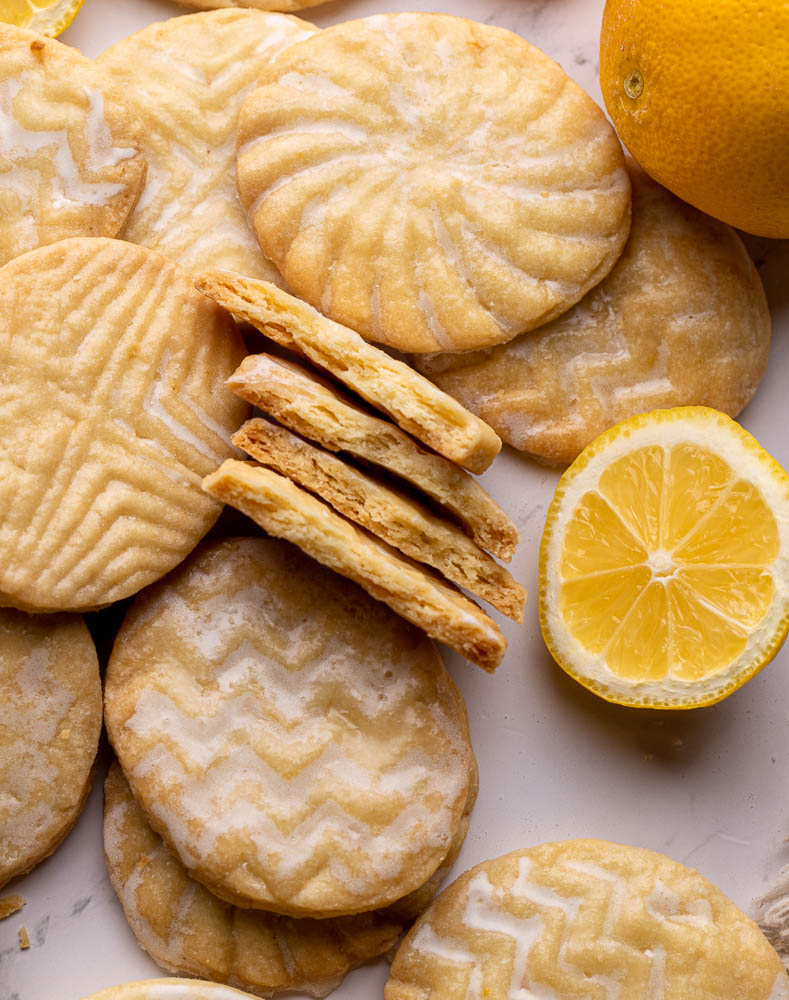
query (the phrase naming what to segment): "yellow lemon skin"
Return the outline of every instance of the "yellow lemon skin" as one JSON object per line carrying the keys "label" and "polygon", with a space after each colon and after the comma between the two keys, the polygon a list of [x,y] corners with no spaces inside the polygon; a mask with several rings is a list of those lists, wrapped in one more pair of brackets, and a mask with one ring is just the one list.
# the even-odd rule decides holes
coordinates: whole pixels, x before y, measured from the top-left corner
{"label": "yellow lemon skin", "polygon": [[679,197],[712,216],[750,233],[775,238],[789,238],[789,4],[782,0],[607,0],[602,20],[600,52],[600,83],[607,110],[625,146],[648,174]]}
{"label": "yellow lemon skin", "polygon": [[704,407],[680,407],[631,417],[592,441],[562,476],[548,511],[540,549],[539,621],[548,650],[564,672],[601,697],[616,704],[661,709],[688,709],[713,704],[737,690],[775,657],[789,632],[789,476],[747,431],[723,413]]}

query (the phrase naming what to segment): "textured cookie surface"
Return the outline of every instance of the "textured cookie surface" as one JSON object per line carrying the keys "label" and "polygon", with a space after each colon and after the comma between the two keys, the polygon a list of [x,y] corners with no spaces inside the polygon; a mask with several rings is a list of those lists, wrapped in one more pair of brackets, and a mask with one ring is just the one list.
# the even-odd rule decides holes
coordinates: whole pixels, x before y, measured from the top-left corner
{"label": "textured cookie surface", "polygon": [[30,252],[0,268],[0,495],[0,603],[41,610],[70,610],[98,607],[134,593],[180,563],[216,519],[220,508],[200,491],[200,478],[231,452],[229,437],[247,410],[222,384],[244,353],[230,317],[192,288],[190,275],[159,254],[118,240],[76,238]]}
{"label": "textured cookie surface", "polygon": [[109,79],[94,63],[69,46],[5,24],[0,24],[0,264],[36,247],[74,236],[118,236],[142,189],[146,172],[141,123],[123,98],[111,91]]}
{"label": "textured cookie surface", "polygon": [[509,561],[518,542],[518,532],[508,517],[472,476],[444,458],[426,450],[398,427],[362,409],[328,383],[294,363],[261,354],[248,356],[227,383],[232,390],[297,433],[333,451],[346,451],[405,480],[448,509],[479,544],[499,557]]}
{"label": "textured cookie surface", "polygon": [[188,979],[166,978],[168,979],[148,980],[127,983],[105,989],[84,999],[86,1000],[238,1000],[249,995],[238,990],[211,982]]}
{"label": "textured cookie surface", "polygon": [[198,289],[284,347],[294,349],[331,374],[373,406],[389,415],[399,426],[447,458],[475,473],[483,473],[500,451],[501,441],[491,428],[408,366],[366,342],[355,332],[323,316],[312,307],[268,283],[225,273],[207,273],[196,282]]}
{"label": "textured cookie surface", "polygon": [[434,573],[405,557],[366,531],[333,512],[330,507],[286,478],[267,468],[230,459],[203,481],[203,488],[212,495],[246,514],[269,534],[292,542],[319,562],[353,581],[433,638],[450,646],[471,661],[492,673],[500,663],[507,645],[497,625],[473,602]]}
{"label": "textured cookie surface", "polygon": [[247,422],[233,437],[233,443],[259,462],[274,469],[323,499],[339,512],[416,561],[428,564],[459,586],[466,588],[518,622],[522,621],[526,593],[509,572],[484,552],[453,522],[436,516],[425,506],[402,491],[357,468],[341,458],[315,446],[285,429],[260,417]]}
{"label": "textured cookie surface", "polygon": [[651,851],[600,841],[580,840],[546,844],[482,863],[463,875],[435,900],[399,947],[385,991],[386,1000],[480,1000],[484,997],[549,997],[553,1000],[657,1000],[785,1000],[789,995],[789,983],[778,956],[753,922],[698,872]]}
{"label": "textured cookie surface", "polygon": [[[111,882],[122,904],[127,919],[139,942],[165,970],[203,976],[265,996],[291,989],[323,997],[353,968],[389,951],[412,918],[428,903],[438,883],[419,893],[418,909],[413,909],[413,901],[355,916],[323,919],[293,918],[258,910],[241,909],[220,900],[192,878],[152,830],[115,761],[105,782],[104,849]],[[450,858],[444,860],[439,871],[443,875],[456,857],[466,833],[471,805],[465,810],[454,839]]]}
{"label": "textured cookie surface", "polygon": [[0,887],[16,875],[24,874],[53,851],[75,823],[88,792],[102,723],[101,685],[96,651],[87,628],[79,616],[32,616],[10,609],[0,610],[0,822]]}
{"label": "textured cookie surface", "polygon": [[97,60],[102,69],[136,106],[145,128],[144,147],[149,169],[145,188],[124,232],[125,239],[158,250],[189,268],[216,266],[280,281],[277,271],[263,256],[244,216],[237,194],[235,176],[235,134],[239,107],[265,67],[277,53],[291,43],[308,37],[317,29],[295,18],[246,10],[225,10],[174,18],[151,25],[111,47]]}
{"label": "textured cookie surface", "polygon": [[629,226],[629,185],[617,136],[598,107],[550,58],[511,32],[442,14],[384,14],[334,26],[281,55],[261,78],[261,86],[247,98],[239,118],[238,187],[265,254],[272,259],[296,294],[366,337],[406,351],[468,350],[503,342],[562,313],[610,270],[626,239]]}
{"label": "textured cookie surface", "polygon": [[472,759],[464,704],[430,641],[344,579],[326,572],[291,546],[275,540],[239,539],[203,547],[170,577],[137,600],[116,641],[107,674],[105,704],[108,733],[135,794],[155,828],[195,877],[229,900],[295,915],[340,916],[386,905],[425,883],[446,856],[468,796]]}
{"label": "textured cookie surface", "polygon": [[327,1],[325,0],[174,0],[182,6],[193,9],[204,10],[213,10],[223,8],[251,8],[263,11],[294,11],[316,6]]}
{"label": "textured cookie surface", "polygon": [[548,463],[570,463],[591,441],[610,426],[637,413],[683,405],[707,405],[736,417],[752,397],[767,365],[770,339],[770,318],[759,276],[734,230],[686,205],[633,166],[629,167],[634,191],[632,229],[625,251],[608,277],[568,312],[543,327],[497,348],[461,355],[448,354],[414,359],[415,364],[439,385],[492,424],[507,443]]}

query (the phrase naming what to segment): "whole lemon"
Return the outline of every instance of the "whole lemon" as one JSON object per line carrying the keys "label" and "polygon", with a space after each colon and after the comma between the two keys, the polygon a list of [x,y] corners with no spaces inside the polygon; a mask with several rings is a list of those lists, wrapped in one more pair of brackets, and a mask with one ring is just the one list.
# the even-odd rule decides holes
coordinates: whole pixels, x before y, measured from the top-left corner
{"label": "whole lemon", "polygon": [[606,0],[601,30],[600,81],[606,106],[622,141],[646,172],[684,200],[712,216],[754,234],[778,238],[789,238],[789,0]]}

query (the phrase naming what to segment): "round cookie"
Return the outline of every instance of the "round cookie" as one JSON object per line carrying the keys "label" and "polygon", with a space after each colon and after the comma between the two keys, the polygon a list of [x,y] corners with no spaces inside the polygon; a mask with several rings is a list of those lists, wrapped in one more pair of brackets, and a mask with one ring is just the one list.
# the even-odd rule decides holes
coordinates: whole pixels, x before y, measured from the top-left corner
{"label": "round cookie", "polygon": [[445,858],[468,797],[473,762],[465,706],[431,641],[350,582],[316,565],[294,547],[273,539],[235,539],[201,547],[181,568],[135,602],[117,637],[106,678],[105,707],[108,734],[135,795],[155,829],[192,874],[227,901],[296,916],[340,916],[385,906],[424,884]]}
{"label": "round cookie", "polygon": [[384,993],[387,1000],[480,1000],[484,997],[549,997],[554,1000],[608,1000],[611,996],[639,1000],[787,1000],[789,981],[779,958],[755,924],[701,874],[658,853],[603,841],[576,840],[540,845],[479,864],[450,885],[425,912],[398,948]]}
{"label": "round cookie", "polygon": [[233,451],[228,440],[248,409],[223,386],[243,355],[243,345],[230,317],[193,289],[191,275],[161,255],[117,240],[76,238],[27,253],[0,268],[0,367],[4,374],[0,410],[0,602],[28,610],[81,610],[105,605],[136,592],[177,565],[208,530],[222,508],[200,490],[200,479]]}
{"label": "round cookie", "polygon": [[633,208],[631,233],[624,252],[610,274],[567,313],[535,331],[487,351],[413,358],[417,368],[492,426],[511,445],[548,464],[568,464],[600,433],[627,417],[654,409],[703,404],[736,416],[751,399],[766,368],[770,341],[770,314],[758,274],[735,230],[683,203],[630,162]]}
{"label": "round cookie", "polygon": [[261,86],[246,99],[239,119],[237,184],[264,253],[274,262],[293,291],[331,317],[371,339],[405,351],[469,350],[503,342],[563,312],[606,275],[621,252],[629,229],[630,194],[621,146],[602,112],[556,63],[514,33],[443,14],[410,13],[379,15],[334,26],[281,54],[261,77]]}
{"label": "round cookie", "polygon": [[102,722],[102,699],[98,660],[94,645],[84,621],[78,616],[31,616],[11,608],[0,610],[0,823],[0,889],[13,877],[24,874],[54,851],[75,824],[89,792]]}
{"label": "round cookie", "polygon": [[465,837],[477,784],[472,789],[449,853],[435,876],[414,894],[388,908],[358,915],[320,920],[287,917],[259,910],[238,908],[217,898],[192,878],[153,831],[136,802],[116,760],[111,767],[105,785],[104,848],[110,880],[138,942],[162,968],[177,973],[204,976],[266,997],[284,991],[305,992],[313,996],[325,996],[353,968],[386,953],[395,945],[403,930],[425,907],[456,858]]}
{"label": "round cookie", "polygon": [[223,985],[206,981],[190,979],[167,978],[132,982],[108,988],[92,995],[84,1000],[238,1000],[251,995]]}
{"label": "round cookie", "polygon": [[222,10],[178,17],[151,25],[114,45],[99,57],[99,66],[136,107],[145,128],[144,148],[148,163],[147,183],[123,235],[129,241],[153,248],[191,269],[220,268],[281,282],[278,272],[262,255],[239,202],[235,179],[235,135],[239,107],[273,57],[289,44],[307,38],[318,29],[296,18],[247,10]]}
{"label": "round cookie", "polygon": [[0,22],[0,265],[27,251],[71,236],[118,236],[143,187],[146,171],[141,124],[126,101],[112,90],[109,80],[98,67],[75,49],[22,29]]}
{"label": "round cookie", "polygon": [[204,10],[211,10],[223,8],[252,8],[263,11],[292,11],[304,9],[326,2],[326,0],[174,0],[182,6],[193,9]]}

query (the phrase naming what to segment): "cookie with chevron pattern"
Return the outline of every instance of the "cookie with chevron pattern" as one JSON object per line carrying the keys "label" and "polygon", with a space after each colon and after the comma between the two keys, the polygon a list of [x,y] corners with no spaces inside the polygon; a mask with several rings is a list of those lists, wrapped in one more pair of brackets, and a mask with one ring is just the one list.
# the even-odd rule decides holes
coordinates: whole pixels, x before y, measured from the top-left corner
{"label": "cookie with chevron pattern", "polygon": [[191,979],[166,978],[131,982],[108,988],[92,995],[84,1000],[243,1000],[251,995],[214,982]]}
{"label": "cookie with chevron pattern", "polygon": [[653,851],[601,841],[572,839],[515,852],[473,867],[440,894],[414,926],[397,951],[385,991],[385,1000],[482,1000],[487,997],[545,997],[554,1000],[625,1000],[786,1000],[789,996],[789,979],[778,956],[754,922],[698,872]]}
{"label": "cookie with chevron pattern", "polygon": [[251,275],[281,282],[278,272],[263,256],[241,208],[235,182],[235,134],[239,107],[268,63],[284,48],[318,30],[294,17],[251,10],[227,10],[178,17],[152,24],[109,48],[98,59],[99,66],[137,108],[145,128],[144,147],[148,163],[148,179],[139,201],[128,222],[123,238],[162,252],[188,268],[213,267],[235,269]]}
{"label": "cookie with chevron pattern", "polygon": [[202,477],[233,450],[228,439],[248,409],[223,384],[243,355],[243,346],[231,317],[193,289],[191,275],[166,258],[145,248],[109,239],[76,238],[31,251],[0,268],[0,510],[0,603],[28,610],[81,610],[99,607],[135,593],[176,566],[211,527],[222,508],[199,489]]}
{"label": "cookie with chevron pattern", "polygon": [[292,546],[273,539],[235,539],[201,547],[181,568],[136,600],[118,635],[107,671],[104,703],[108,733],[134,794],[152,825],[193,876],[229,902],[296,916],[330,917],[356,913],[391,904],[419,887],[432,876],[449,851],[473,783],[473,759],[465,707],[433,644],[422,634],[350,582],[318,566]]}
{"label": "cookie with chevron pattern", "polygon": [[503,342],[564,312],[608,273],[621,252],[629,229],[630,195],[621,146],[602,112],[553,60],[512,32],[446,14],[392,13],[335,25],[282,53],[262,74],[259,87],[245,100],[239,120],[237,173],[240,194],[264,253],[274,262],[291,289],[326,315],[371,339],[407,352],[465,351]]}
{"label": "cookie with chevron pattern", "polygon": [[37,247],[73,236],[118,236],[142,189],[146,174],[146,161],[142,149],[142,124],[127,101],[113,89],[110,79],[95,63],[70,46],[0,22],[0,264]]}
{"label": "cookie with chevron pattern", "polygon": [[76,822],[89,792],[102,724],[101,683],[96,649],[83,619],[76,615],[33,616],[11,609],[0,609],[0,702],[2,709],[0,732],[0,889],[13,877],[24,874],[55,850]]}
{"label": "cookie with chevron pattern", "polygon": [[259,910],[238,908],[219,899],[193,879],[152,830],[133,795],[116,761],[111,767],[104,788],[104,848],[110,880],[139,943],[161,967],[172,972],[202,976],[266,997],[289,990],[322,998],[354,967],[390,951],[407,925],[425,907],[458,854],[466,832],[473,801],[467,804],[453,839],[451,850],[425,892],[387,908],[357,915],[320,920],[287,917]]}
{"label": "cookie with chevron pattern", "polygon": [[264,11],[274,11],[287,12],[309,8],[325,2],[327,0],[175,0],[175,2],[192,9],[203,10],[212,10],[224,8],[235,8],[244,7]]}
{"label": "cookie with chevron pattern", "polygon": [[492,425],[506,442],[548,464],[569,464],[595,437],[618,422],[641,412],[684,405],[705,405],[736,416],[752,398],[766,368],[770,342],[770,319],[766,298],[757,272],[735,230],[683,203],[630,163],[633,198],[632,231],[622,256],[608,276],[567,313],[533,332],[486,351],[413,358],[414,364],[434,382]]}

